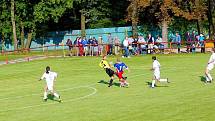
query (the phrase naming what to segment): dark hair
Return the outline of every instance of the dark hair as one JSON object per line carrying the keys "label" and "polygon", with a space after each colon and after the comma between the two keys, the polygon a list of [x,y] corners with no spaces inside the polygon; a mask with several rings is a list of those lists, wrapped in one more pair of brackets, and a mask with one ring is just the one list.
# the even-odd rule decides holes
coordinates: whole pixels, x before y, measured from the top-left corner
{"label": "dark hair", "polygon": [[212,48],[212,51],[215,52],[215,48]]}
{"label": "dark hair", "polygon": [[46,68],[46,73],[48,74],[50,70],[50,67],[48,65]]}
{"label": "dark hair", "polygon": [[156,56],[152,56],[152,59],[155,60],[156,60]]}

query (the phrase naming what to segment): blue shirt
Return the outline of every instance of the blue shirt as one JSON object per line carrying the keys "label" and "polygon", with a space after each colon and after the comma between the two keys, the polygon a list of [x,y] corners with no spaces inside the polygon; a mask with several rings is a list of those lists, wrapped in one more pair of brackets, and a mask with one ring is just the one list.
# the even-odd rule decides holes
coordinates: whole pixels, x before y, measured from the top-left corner
{"label": "blue shirt", "polygon": [[180,43],[181,41],[181,36],[179,34],[178,37],[177,35],[175,39],[176,41],[176,42]]}
{"label": "blue shirt", "polygon": [[126,64],[122,62],[120,63],[115,63],[114,66],[117,70],[117,72],[123,72],[124,67],[125,68],[129,68],[125,65]]}
{"label": "blue shirt", "polygon": [[82,44],[84,47],[87,46],[88,42],[87,40],[82,40]]}

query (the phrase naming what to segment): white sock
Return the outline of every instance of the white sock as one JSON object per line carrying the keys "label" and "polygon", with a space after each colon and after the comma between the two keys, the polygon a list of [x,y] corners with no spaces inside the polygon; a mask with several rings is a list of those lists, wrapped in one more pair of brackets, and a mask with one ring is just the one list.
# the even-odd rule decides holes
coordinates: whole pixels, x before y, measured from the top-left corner
{"label": "white sock", "polygon": [[47,92],[45,90],[44,94],[44,98],[42,99],[47,99]]}
{"label": "white sock", "polygon": [[152,85],[150,86],[154,87],[155,83],[155,80],[152,80]]}
{"label": "white sock", "polygon": [[59,98],[59,95],[56,93],[54,93],[54,96],[58,98]]}
{"label": "white sock", "polygon": [[208,72],[207,76],[211,82],[213,79],[212,77]]}
{"label": "white sock", "polygon": [[169,80],[165,79],[161,79],[158,81],[163,82],[167,82]]}
{"label": "white sock", "polygon": [[210,81],[210,80],[207,75],[205,77],[207,82]]}

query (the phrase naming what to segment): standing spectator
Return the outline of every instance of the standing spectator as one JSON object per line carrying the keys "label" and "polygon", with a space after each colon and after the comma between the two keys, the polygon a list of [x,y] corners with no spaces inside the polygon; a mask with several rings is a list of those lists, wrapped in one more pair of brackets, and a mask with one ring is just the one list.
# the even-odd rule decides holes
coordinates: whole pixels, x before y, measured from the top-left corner
{"label": "standing spectator", "polygon": [[179,53],[180,53],[181,41],[181,37],[178,32],[176,32],[176,36],[175,40],[177,44],[178,52]]}
{"label": "standing spectator", "polygon": [[129,43],[128,38],[127,36],[123,42],[124,54],[125,55],[121,57],[126,57],[130,58],[128,49]]}
{"label": "standing spectator", "polygon": [[74,42],[74,47],[76,52],[76,56],[80,55],[79,54],[78,41],[79,37],[78,36]]}
{"label": "standing spectator", "polygon": [[93,56],[93,40],[91,36],[88,41],[89,47],[89,55],[92,56]]}
{"label": "standing spectator", "polygon": [[81,56],[83,56],[83,51],[82,38],[80,37],[78,38],[78,42],[79,54]]}
{"label": "standing spectator", "polygon": [[102,36],[99,36],[98,41],[98,54],[101,55],[103,54],[103,40]]}
{"label": "standing spectator", "polygon": [[204,34],[200,34],[199,38],[199,42],[201,49],[201,53],[205,53],[205,42],[204,44],[205,39],[203,35]]}
{"label": "standing spectator", "polygon": [[153,38],[151,34],[148,34],[147,42],[148,44],[148,53],[151,54],[152,52],[153,47],[154,43],[154,36]]}
{"label": "standing spectator", "polygon": [[94,36],[93,38],[93,54],[92,54],[93,56],[95,52],[98,57],[98,42]]}
{"label": "standing spectator", "polygon": [[114,39],[114,44],[115,50],[114,48],[115,52],[115,55],[118,55],[119,54],[119,50],[120,42],[119,38],[116,36]]}
{"label": "standing spectator", "polygon": [[72,41],[69,39],[68,38],[66,44],[69,48],[69,56],[72,56]]}
{"label": "standing spectator", "polygon": [[188,53],[192,52],[192,46],[194,41],[192,41],[192,34],[191,36],[189,32],[187,32],[185,38],[186,38],[187,52]]}
{"label": "standing spectator", "polygon": [[139,52],[140,54],[144,54],[144,51],[146,55],[146,42],[143,36],[138,36]]}
{"label": "standing spectator", "polygon": [[84,49],[84,55],[87,56],[88,52],[88,42],[85,36],[82,40],[82,45]]}
{"label": "standing spectator", "polygon": [[114,44],[113,38],[110,32],[108,35],[108,47],[109,49],[108,54],[111,55],[112,55],[113,48],[113,44]]}

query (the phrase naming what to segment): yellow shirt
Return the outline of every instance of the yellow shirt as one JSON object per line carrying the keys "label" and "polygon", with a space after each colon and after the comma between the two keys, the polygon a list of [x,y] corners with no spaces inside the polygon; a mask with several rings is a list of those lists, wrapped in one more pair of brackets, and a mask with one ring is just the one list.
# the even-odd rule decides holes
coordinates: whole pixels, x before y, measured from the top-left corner
{"label": "yellow shirt", "polygon": [[110,68],[110,67],[109,63],[105,60],[102,60],[99,64],[100,67],[103,68]]}

